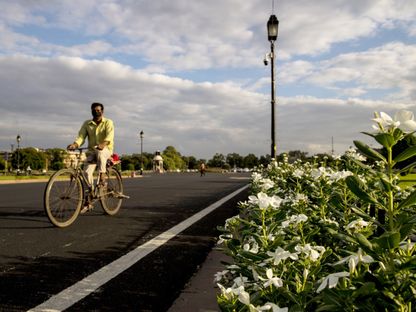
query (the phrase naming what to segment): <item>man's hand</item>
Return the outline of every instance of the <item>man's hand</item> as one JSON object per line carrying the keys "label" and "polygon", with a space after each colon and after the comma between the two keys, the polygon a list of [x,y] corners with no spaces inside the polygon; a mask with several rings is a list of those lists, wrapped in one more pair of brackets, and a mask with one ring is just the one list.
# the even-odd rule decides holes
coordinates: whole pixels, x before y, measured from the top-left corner
{"label": "man's hand", "polygon": [[101,143],[96,146],[97,149],[99,150],[103,150],[107,145],[107,143],[105,142],[103,143]]}
{"label": "man's hand", "polygon": [[78,144],[74,143],[72,144],[71,144],[67,146],[67,150],[76,150],[74,149],[78,148]]}

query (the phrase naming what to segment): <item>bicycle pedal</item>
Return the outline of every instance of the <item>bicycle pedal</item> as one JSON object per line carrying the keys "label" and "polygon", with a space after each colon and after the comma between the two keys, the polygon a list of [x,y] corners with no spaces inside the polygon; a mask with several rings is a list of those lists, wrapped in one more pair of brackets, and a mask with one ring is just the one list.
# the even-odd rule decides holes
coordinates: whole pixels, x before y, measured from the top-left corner
{"label": "bicycle pedal", "polygon": [[120,198],[128,199],[131,197],[126,195],[125,195],[121,193],[117,193],[116,192],[115,197]]}

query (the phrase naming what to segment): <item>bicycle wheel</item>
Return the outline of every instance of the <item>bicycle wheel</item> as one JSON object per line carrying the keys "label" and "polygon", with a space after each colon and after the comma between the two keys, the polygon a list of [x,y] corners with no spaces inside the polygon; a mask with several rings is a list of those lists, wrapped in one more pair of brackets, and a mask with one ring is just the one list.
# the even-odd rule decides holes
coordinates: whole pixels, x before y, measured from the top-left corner
{"label": "bicycle wheel", "polygon": [[100,202],[103,209],[108,215],[114,215],[118,212],[120,208],[122,203],[123,187],[122,180],[119,172],[115,169],[111,167],[107,171],[107,186],[100,186]]}
{"label": "bicycle wheel", "polygon": [[77,217],[82,206],[83,196],[83,187],[80,179],[76,175],[76,171],[73,169],[62,169],[53,174],[46,187],[44,195],[44,209],[51,223],[58,227],[66,227],[73,223]]}

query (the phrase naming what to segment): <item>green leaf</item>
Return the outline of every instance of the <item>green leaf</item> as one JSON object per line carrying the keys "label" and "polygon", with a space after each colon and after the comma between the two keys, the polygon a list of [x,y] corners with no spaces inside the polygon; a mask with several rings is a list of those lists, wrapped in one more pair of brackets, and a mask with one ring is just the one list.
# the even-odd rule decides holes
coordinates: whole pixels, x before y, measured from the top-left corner
{"label": "green leaf", "polygon": [[373,240],[376,243],[382,248],[387,249],[391,249],[399,246],[401,240],[400,239],[401,236],[399,232],[393,232],[389,231],[382,234],[380,237]]}
{"label": "green leaf", "polygon": [[394,145],[396,144],[395,139],[391,134],[387,133],[382,133],[375,135],[375,137],[376,141],[386,148],[390,148]]}
{"label": "green leaf", "polygon": [[356,291],[355,291],[353,296],[356,297],[365,297],[374,293],[378,291],[376,288],[375,283],[371,282],[366,282]]}
{"label": "green leaf", "polygon": [[354,236],[355,236],[357,240],[363,248],[363,249],[367,251],[369,250],[373,250],[373,246],[371,242],[362,234],[360,233],[355,233]]}
{"label": "green leaf", "polygon": [[388,192],[391,191],[392,187],[392,184],[386,179],[382,177],[380,177],[380,181],[384,189],[384,191]]}
{"label": "green leaf", "polygon": [[369,158],[377,160],[381,160],[385,162],[387,162],[386,161],[385,157],[373,149],[368,146],[368,145],[356,140],[352,142],[354,143],[354,144],[360,152]]}
{"label": "green leaf", "polygon": [[408,171],[410,172],[413,168],[414,167],[416,166],[416,162],[414,162],[412,163],[401,169],[400,169],[398,173],[400,173]]}
{"label": "green leaf", "polygon": [[393,161],[396,163],[403,161],[414,156],[416,156],[416,146],[411,146],[413,147],[408,148],[397,156],[395,157]]}
{"label": "green leaf", "polygon": [[376,134],[371,133],[367,132],[360,132],[363,134],[370,136],[374,138]]}
{"label": "green leaf", "polygon": [[416,202],[416,191],[414,191],[404,200],[399,204],[398,208],[399,210],[410,206],[415,204]]}
{"label": "green leaf", "polygon": [[360,180],[355,176],[348,176],[346,179],[346,183],[348,187],[357,197],[366,202],[375,204],[379,204],[378,202],[365,191],[363,190],[363,186]]}
{"label": "green leaf", "polygon": [[255,254],[251,252],[243,250],[240,250],[238,254],[246,259],[250,259],[256,261],[261,261],[265,259],[264,257],[258,254]]}

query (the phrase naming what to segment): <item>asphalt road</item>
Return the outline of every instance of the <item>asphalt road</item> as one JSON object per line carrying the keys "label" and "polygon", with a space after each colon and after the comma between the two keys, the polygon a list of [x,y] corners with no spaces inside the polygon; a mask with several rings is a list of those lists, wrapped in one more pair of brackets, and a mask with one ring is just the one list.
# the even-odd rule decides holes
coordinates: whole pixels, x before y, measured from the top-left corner
{"label": "asphalt road", "polygon": [[[184,220],[248,183],[247,174],[208,174],[204,177],[194,174],[166,174],[124,179],[125,194],[132,197],[124,201],[120,213],[112,217],[104,215],[99,204],[88,214],[79,217],[73,225],[64,229],[55,228],[50,224],[43,211],[43,193],[46,183],[0,184],[0,311],[26,311],[42,303],[52,296],[72,285]],[[248,193],[244,191],[193,225],[80,301],[70,307],[65,311],[167,311],[185,284],[203,261],[218,236],[217,225],[223,225],[225,219],[237,213],[237,201],[246,199]]]}

